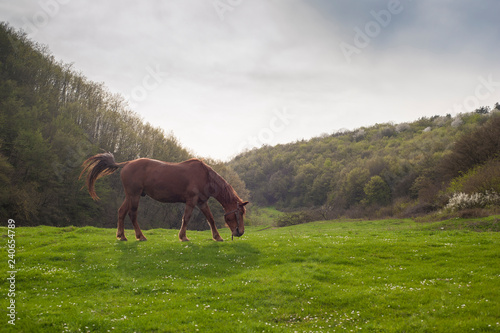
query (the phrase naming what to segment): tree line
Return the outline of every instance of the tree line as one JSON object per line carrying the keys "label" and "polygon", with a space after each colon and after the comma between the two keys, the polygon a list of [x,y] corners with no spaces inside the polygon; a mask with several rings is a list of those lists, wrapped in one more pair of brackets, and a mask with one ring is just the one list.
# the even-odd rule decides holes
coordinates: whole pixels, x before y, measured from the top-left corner
{"label": "tree line", "polygon": [[[94,203],[83,188],[83,181],[78,181],[82,162],[88,157],[104,150],[113,152],[117,161],[126,161],[141,157],[147,157],[172,162],[179,162],[193,157],[191,153],[183,147],[172,134],[143,121],[128,105],[121,95],[111,94],[103,84],[92,82],[70,65],[57,61],[46,46],[33,42],[22,31],[16,31],[6,23],[0,23],[0,216],[17,219],[20,225],[36,225],[41,224],[58,226],[75,225],[90,225],[104,227],[116,227],[116,213],[124,196],[118,173],[99,180],[96,187],[101,200]],[[143,228],[159,227],[176,228],[180,226],[183,209],[183,204],[164,205],[147,198],[141,200],[139,220]],[[245,185],[234,171],[222,163],[208,159],[207,162],[233,185],[241,196],[248,196]],[[202,215],[195,212],[189,227],[203,229],[208,227]],[[222,224],[222,209],[211,201],[212,208],[218,222]]]}
{"label": "tree line", "polygon": [[[285,211],[307,211],[316,210],[311,219],[347,216],[355,218],[395,216],[412,216],[429,213],[443,208],[454,192],[469,193],[491,191],[500,192],[500,115],[500,107],[497,102],[493,110],[489,107],[482,107],[474,112],[456,115],[423,117],[413,122],[397,124],[385,123],[287,144],[281,144],[273,147],[267,146],[240,154],[229,163],[239,174],[251,192],[253,202],[261,206],[272,206]],[[302,212],[296,216],[288,215],[285,219],[307,219]]]}
{"label": "tree line", "polygon": [[[231,184],[242,197],[247,198],[256,206],[273,206],[285,211],[316,211],[321,218],[356,217],[410,216],[432,212],[445,206],[453,193],[500,193],[500,118],[497,114],[500,108],[498,103],[492,108],[483,106],[474,112],[455,115],[424,117],[412,122],[399,124],[386,123],[275,146],[267,146],[242,153],[228,163],[205,160]],[[47,47],[33,42],[23,33],[2,22],[0,28],[0,215],[18,220],[20,225],[89,225],[107,227],[116,227],[116,213],[124,196],[118,173],[101,179],[95,186],[101,201],[93,202],[78,180],[82,162],[88,157],[104,150],[113,152],[118,162],[145,156],[174,163],[191,158],[192,154],[182,146],[172,134],[143,121],[127,104],[123,97],[109,92],[103,84],[92,82],[70,65],[57,61]],[[142,228],[179,228],[184,208],[182,204],[165,205],[146,197],[140,200],[139,219]],[[202,214],[194,212],[191,228],[204,229],[208,227]],[[220,228],[223,212],[221,206],[211,200],[211,208]],[[297,221],[309,218],[302,213],[295,216]]]}

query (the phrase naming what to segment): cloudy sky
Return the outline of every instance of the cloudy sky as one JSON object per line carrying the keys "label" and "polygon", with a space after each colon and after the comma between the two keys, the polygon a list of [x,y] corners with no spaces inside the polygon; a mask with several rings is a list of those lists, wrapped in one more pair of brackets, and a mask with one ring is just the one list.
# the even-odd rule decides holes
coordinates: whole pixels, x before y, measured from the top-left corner
{"label": "cloudy sky", "polygon": [[77,0],[0,0],[0,19],[26,31],[31,39],[47,45],[56,58],[69,63],[91,80],[104,83],[110,91],[125,96],[134,110],[146,121],[174,134],[183,146],[198,156],[227,160],[242,151],[267,144],[285,143],[377,123],[413,121],[423,116],[443,115],[471,111],[480,106],[492,106],[500,100],[500,0],[374,0],[370,1],[334,0],[157,0],[142,1],[122,0],[91,1]]}

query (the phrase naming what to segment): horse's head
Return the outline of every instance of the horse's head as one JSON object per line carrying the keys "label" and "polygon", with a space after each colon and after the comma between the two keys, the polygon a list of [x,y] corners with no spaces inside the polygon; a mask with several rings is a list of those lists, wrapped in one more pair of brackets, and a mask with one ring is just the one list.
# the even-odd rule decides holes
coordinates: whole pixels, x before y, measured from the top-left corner
{"label": "horse's head", "polygon": [[241,203],[237,203],[235,209],[225,213],[224,215],[225,221],[228,226],[232,232],[232,236],[241,237],[244,233],[244,219],[243,219],[245,212],[245,206],[250,202],[245,202]]}

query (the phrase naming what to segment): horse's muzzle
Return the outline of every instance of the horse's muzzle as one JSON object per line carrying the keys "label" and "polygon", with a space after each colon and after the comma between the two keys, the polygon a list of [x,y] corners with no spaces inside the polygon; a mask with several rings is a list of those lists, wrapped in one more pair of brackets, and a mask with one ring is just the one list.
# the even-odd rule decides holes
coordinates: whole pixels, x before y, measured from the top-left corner
{"label": "horse's muzzle", "polygon": [[235,235],[237,237],[241,237],[244,233],[244,229],[241,233],[239,229],[240,228],[236,228],[236,229],[232,234],[232,239]]}

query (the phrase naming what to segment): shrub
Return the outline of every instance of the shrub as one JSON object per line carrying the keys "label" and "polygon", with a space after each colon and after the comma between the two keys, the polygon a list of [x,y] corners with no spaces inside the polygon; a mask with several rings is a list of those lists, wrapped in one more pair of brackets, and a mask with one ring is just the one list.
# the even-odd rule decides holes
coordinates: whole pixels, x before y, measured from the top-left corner
{"label": "shrub", "polygon": [[370,205],[370,204],[374,204],[385,205],[389,204],[391,200],[391,191],[389,185],[379,176],[377,175],[372,177],[364,187],[364,192],[366,196],[365,202]]}
{"label": "shrub", "polygon": [[471,193],[482,193],[487,190],[491,190],[500,194],[500,159],[495,159],[489,161],[484,164],[475,167],[455,178],[451,181],[447,191],[450,193],[458,192]]}
{"label": "shrub", "polygon": [[274,225],[277,227],[283,227],[301,224],[316,221],[323,220],[325,219],[323,215],[325,213],[320,209],[314,210],[307,210],[295,212],[286,213],[278,217],[274,221]]}
{"label": "shrub", "polygon": [[309,218],[305,212],[296,212],[292,213],[288,213],[275,219],[275,225],[278,227],[282,227],[295,225],[305,223],[310,221],[310,219]]}
{"label": "shrub", "polygon": [[421,216],[429,214],[437,209],[436,205],[434,203],[426,202],[421,202],[417,201],[415,205],[411,205],[401,212],[400,217],[404,218]]}
{"label": "shrub", "polygon": [[475,208],[483,208],[494,205],[500,205],[500,195],[494,191],[490,192],[486,191],[485,193],[478,193],[468,194],[460,192],[454,194],[445,207],[445,209],[452,211],[459,210]]}
{"label": "shrub", "polygon": [[396,125],[395,129],[397,133],[398,133],[412,129],[411,128],[411,126],[407,123],[401,123],[397,125]]}
{"label": "shrub", "polygon": [[485,163],[490,160],[495,159],[500,153],[500,116],[492,116],[488,122],[478,128],[474,131],[464,135],[455,143],[451,153],[445,156],[442,160],[438,168],[440,173],[446,178],[451,179],[456,177],[474,167]]}
{"label": "shrub", "polygon": [[455,128],[456,128],[460,127],[463,123],[463,120],[459,117],[458,116],[452,121],[451,126]]}

